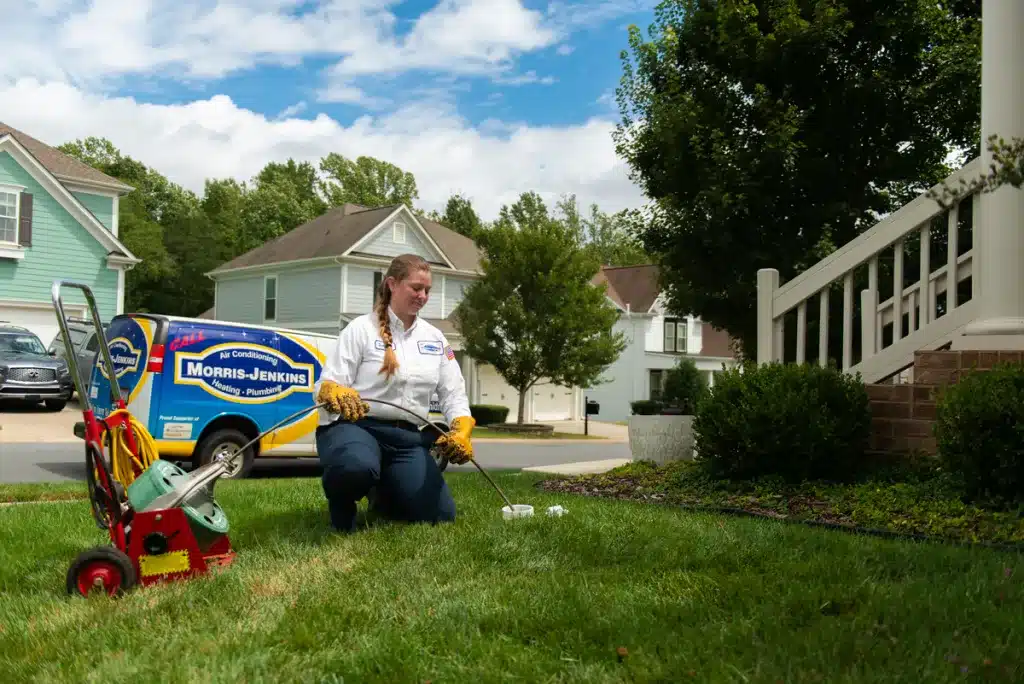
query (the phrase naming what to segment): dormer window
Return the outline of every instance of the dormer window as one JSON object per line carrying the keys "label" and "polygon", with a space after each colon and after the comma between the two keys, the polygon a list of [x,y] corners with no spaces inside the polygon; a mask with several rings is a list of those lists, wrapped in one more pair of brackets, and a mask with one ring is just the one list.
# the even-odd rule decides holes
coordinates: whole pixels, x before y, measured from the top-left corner
{"label": "dormer window", "polygon": [[406,240],[406,223],[396,221],[393,225],[393,242],[397,244],[404,244]]}
{"label": "dormer window", "polygon": [[688,329],[686,319],[666,318],[664,324],[664,352],[669,353],[687,353]]}

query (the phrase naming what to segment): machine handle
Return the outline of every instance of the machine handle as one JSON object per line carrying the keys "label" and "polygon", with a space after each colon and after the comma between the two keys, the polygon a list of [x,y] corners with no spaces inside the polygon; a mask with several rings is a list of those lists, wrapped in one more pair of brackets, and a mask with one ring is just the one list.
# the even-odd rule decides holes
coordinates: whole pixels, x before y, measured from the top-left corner
{"label": "machine handle", "polygon": [[51,295],[65,348],[68,352],[66,360],[69,365],[78,396],[86,411],[92,410],[85,380],[81,377],[79,368],[67,325],[61,293],[62,286],[81,290],[84,294],[97,334],[102,342],[100,349],[105,361],[105,366],[108,370],[111,388],[115,399],[120,403],[123,399],[120,386],[116,379],[113,364],[94,295],[88,284],[67,280],[55,280],[51,287]]}

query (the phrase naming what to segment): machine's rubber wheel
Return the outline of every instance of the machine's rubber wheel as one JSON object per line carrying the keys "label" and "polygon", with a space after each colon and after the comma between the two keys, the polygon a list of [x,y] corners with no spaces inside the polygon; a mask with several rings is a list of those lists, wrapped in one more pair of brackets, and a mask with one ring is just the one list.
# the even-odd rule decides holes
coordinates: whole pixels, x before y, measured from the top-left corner
{"label": "machine's rubber wheel", "polygon": [[109,596],[120,596],[134,587],[138,581],[136,571],[128,555],[112,546],[103,546],[84,551],[72,562],[67,574],[66,587],[69,594],[85,597],[95,590],[101,590]]}
{"label": "machine's rubber wheel", "polygon": [[[238,430],[231,428],[223,428],[212,432],[204,438],[197,447],[195,459],[197,467],[211,463],[218,454],[227,451],[232,452],[248,443],[252,439]],[[224,475],[222,479],[242,479],[248,476],[252,469],[255,457],[254,446],[249,446],[242,455],[242,462],[240,466]]]}

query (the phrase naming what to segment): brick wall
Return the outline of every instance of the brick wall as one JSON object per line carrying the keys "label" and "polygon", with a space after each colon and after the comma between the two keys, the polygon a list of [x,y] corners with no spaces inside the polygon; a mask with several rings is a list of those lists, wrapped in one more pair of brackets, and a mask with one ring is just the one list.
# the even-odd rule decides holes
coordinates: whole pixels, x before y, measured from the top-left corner
{"label": "brick wall", "polygon": [[920,351],[915,354],[913,384],[892,385],[880,384],[867,386],[872,418],[870,449],[877,452],[898,454],[919,451],[932,455],[938,453],[933,431],[936,414],[936,395],[941,388],[957,382],[969,370],[985,371],[1002,362],[1024,363],[1024,351],[942,351]]}

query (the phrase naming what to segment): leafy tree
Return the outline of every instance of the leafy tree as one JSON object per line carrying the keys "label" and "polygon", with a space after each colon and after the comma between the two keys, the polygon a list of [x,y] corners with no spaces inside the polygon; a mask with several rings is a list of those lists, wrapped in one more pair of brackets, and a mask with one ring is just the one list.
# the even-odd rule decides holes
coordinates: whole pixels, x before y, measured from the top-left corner
{"label": "leafy tree", "polygon": [[737,338],[749,354],[756,342],[756,271],[775,267],[786,281],[875,223],[880,215],[893,210],[950,173],[944,162],[951,147],[971,153],[977,146],[980,103],[980,3],[932,0],[805,0],[799,3],[762,0],[673,0],[660,3],[648,42],[636,27],[630,28],[630,53],[623,52],[624,76],[617,95],[623,118],[615,133],[617,149],[652,202],[650,215],[639,235],[646,249],[657,258],[671,311],[695,313]]}
{"label": "leafy tree", "polygon": [[337,153],[329,153],[320,161],[320,169],[327,178],[317,183],[329,206],[340,206],[345,203],[353,203],[368,207],[377,207],[400,203],[412,207],[419,194],[414,176],[391,163],[363,155],[353,161]]}
{"label": "leafy tree", "polygon": [[987,149],[992,153],[992,163],[988,171],[974,178],[962,180],[958,187],[953,187],[947,182],[943,182],[941,188],[929,194],[944,207],[948,208],[968,195],[977,192],[990,193],[1005,185],[1020,189],[1024,183],[1024,139],[1014,137],[1008,142],[996,133],[988,137]]}
{"label": "leafy tree", "polygon": [[576,234],[563,222],[551,217],[537,193],[523,193],[514,205],[501,207],[499,220],[479,238],[485,255],[482,261],[483,277],[470,287],[452,319],[464,338],[467,354],[491,365],[519,394],[517,423],[523,424],[526,393],[543,377],[560,386],[594,386],[602,373],[626,347],[622,334],[612,331],[619,314],[605,298],[603,289],[590,284],[600,265],[593,253],[583,248]]}
{"label": "leafy tree", "polygon": [[641,215],[635,210],[624,210],[611,215],[600,210],[597,204],[592,204],[589,218],[583,220],[583,229],[585,242],[595,253],[604,266],[627,266],[651,263],[652,259],[646,252],[643,245],[636,237],[636,233],[642,225]]}
{"label": "leafy tree", "polygon": [[165,244],[165,221],[173,217],[187,214],[195,199],[193,195],[133,158],[123,154],[107,139],[92,136],[60,145],[59,150],[135,188],[119,200],[119,239],[142,261],[125,274],[125,306],[127,310],[154,311],[153,299],[177,277],[177,264]]}
{"label": "leafy tree", "polygon": [[474,240],[482,228],[482,223],[470,200],[459,194],[449,197],[446,205],[444,214],[438,217],[436,221],[448,228]]}

